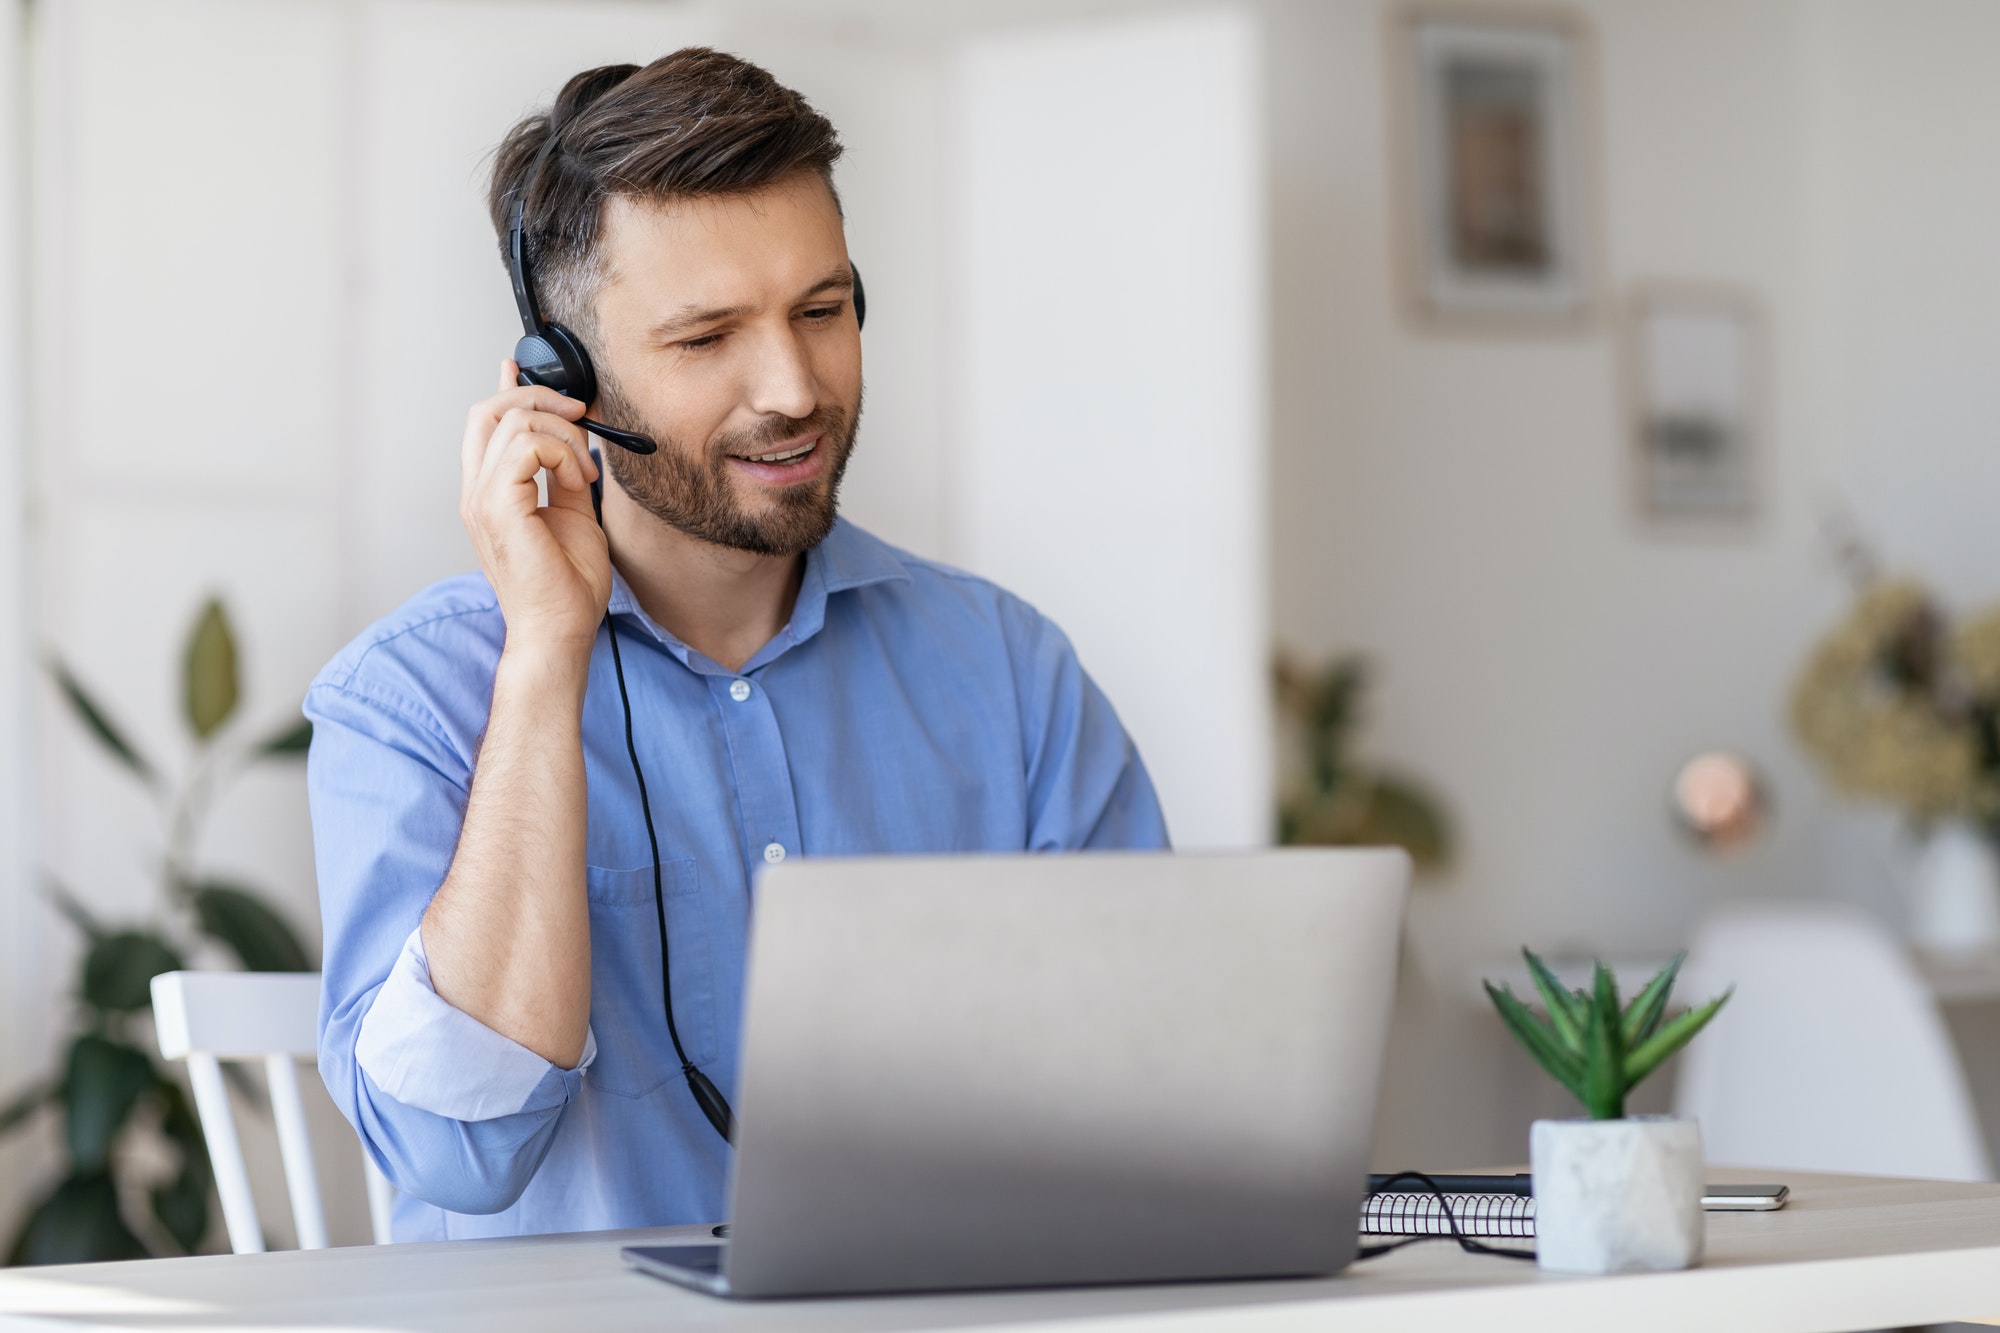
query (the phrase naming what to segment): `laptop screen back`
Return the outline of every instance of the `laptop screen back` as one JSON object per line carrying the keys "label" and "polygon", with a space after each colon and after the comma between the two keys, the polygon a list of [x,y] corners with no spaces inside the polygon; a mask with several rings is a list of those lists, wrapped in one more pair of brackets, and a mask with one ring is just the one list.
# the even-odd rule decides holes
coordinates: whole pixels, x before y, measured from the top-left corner
{"label": "laptop screen back", "polygon": [[773,867],[759,883],[748,984],[728,1278],[735,1295],[764,1295],[1137,1281],[1334,1272],[1352,1257],[1391,999],[1408,863],[1399,851],[1347,850],[1204,855],[1108,855],[802,860]]}

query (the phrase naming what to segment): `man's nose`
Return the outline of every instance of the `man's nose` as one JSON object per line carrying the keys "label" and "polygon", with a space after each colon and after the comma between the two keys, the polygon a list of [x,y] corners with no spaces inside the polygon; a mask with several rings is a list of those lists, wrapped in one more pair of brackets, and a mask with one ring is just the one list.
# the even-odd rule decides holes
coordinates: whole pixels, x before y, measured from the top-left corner
{"label": "man's nose", "polygon": [[818,406],[818,387],[803,339],[789,328],[764,340],[749,389],[749,404],[758,414],[783,416],[796,419],[808,416]]}

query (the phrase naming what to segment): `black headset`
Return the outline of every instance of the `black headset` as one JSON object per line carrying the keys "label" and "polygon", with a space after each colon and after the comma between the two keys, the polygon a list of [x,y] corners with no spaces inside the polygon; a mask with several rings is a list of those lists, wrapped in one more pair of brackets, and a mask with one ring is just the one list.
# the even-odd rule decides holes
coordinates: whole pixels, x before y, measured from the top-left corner
{"label": "black headset", "polygon": [[[586,349],[569,329],[543,320],[525,255],[523,201],[518,192],[510,211],[508,254],[510,276],[524,331],[514,351],[519,383],[548,387],[587,404],[596,398],[596,375]],[[720,1089],[689,1059],[677,1030],[672,1001],[668,942],[659,845],[634,734],[634,722],[615,623],[607,607],[605,622],[623,714],[626,747],[636,783],[651,853],[665,1021],[676,1058],[693,1097],[704,1116],[725,1141],[734,1143],[734,1113]],[[649,455],[658,449],[655,441],[644,435],[611,427],[585,417],[579,422],[592,432],[632,452]],[[865,322],[865,294],[858,269],[853,267],[852,302],[858,328]],[[602,470],[592,489],[593,507],[602,526]]]}
{"label": "black headset", "polygon": [[[566,396],[589,404],[597,397],[597,378],[588,353],[579,338],[561,324],[546,321],[542,316],[525,254],[524,225],[524,200],[517,194],[510,211],[508,254],[511,283],[524,331],[514,351],[519,383],[549,387]],[[586,417],[579,422],[590,431],[636,454],[651,454],[657,450],[656,442],[644,434],[614,428]],[[858,328],[865,324],[866,298],[859,270],[850,263],[852,278],[852,302]]]}

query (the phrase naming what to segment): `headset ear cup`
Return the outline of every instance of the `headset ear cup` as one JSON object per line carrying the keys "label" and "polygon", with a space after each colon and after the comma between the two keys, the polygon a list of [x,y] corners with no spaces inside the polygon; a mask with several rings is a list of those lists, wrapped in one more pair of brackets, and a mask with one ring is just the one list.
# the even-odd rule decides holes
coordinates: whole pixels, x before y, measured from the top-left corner
{"label": "headset ear cup", "polygon": [[852,278],[852,301],[858,329],[865,327],[866,307],[866,294],[858,267],[850,263]]}
{"label": "headset ear cup", "polygon": [[559,390],[567,396],[589,404],[597,398],[597,387],[594,367],[587,352],[579,340],[561,324],[545,323],[542,329],[542,336],[561,362],[566,382]]}

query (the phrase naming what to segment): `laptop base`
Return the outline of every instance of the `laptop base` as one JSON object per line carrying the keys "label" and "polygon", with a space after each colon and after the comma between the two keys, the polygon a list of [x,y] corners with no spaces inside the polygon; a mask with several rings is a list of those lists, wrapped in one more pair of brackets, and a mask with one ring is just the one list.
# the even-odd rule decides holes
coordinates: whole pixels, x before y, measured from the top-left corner
{"label": "laptop base", "polygon": [[620,1256],[630,1265],[650,1275],[707,1293],[726,1297],[732,1295],[722,1268],[723,1244],[704,1244],[622,1247]]}

